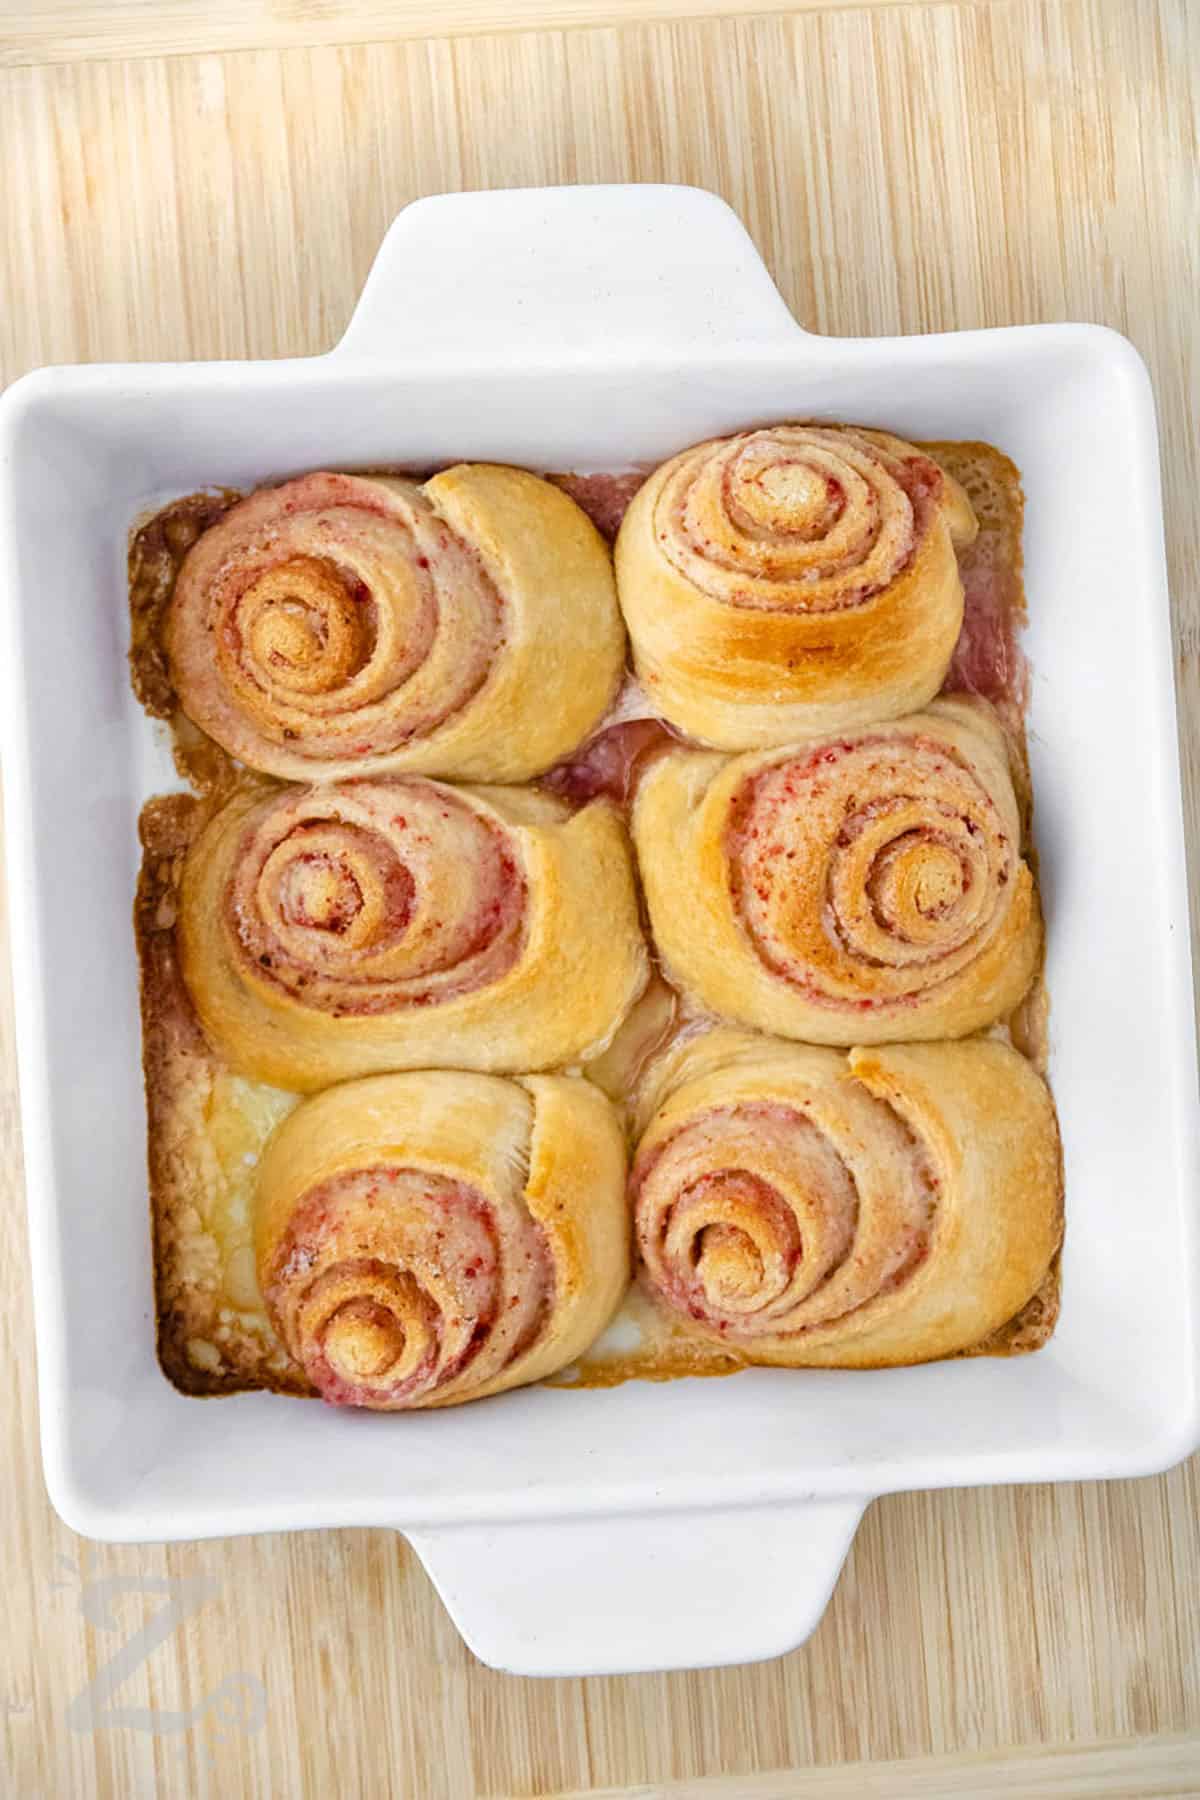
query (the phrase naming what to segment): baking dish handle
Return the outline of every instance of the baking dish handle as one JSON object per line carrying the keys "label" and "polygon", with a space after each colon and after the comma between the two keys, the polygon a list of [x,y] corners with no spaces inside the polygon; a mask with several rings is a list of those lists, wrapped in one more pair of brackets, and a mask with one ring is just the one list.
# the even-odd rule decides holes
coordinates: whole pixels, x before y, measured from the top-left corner
{"label": "baking dish handle", "polygon": [[859,1497],[788,1505],[413,1531],[407,1534],[465,1642],[484,1663],[511,1673],[536,1676],[572,1676],[710,1667],[777,1656],[803,1643],[823,1614],[866,1502]]}
{"label": "baking dish handle", "polygon": [[647,184],[535,189],[453,194],[417,200],[397,216],[383,241],[348,329],[333,355],[378,361],[417,347],[434,358],[441,352],[465,368],[478,356],[489,360],[611,356],[615,347],[627,354],[727,352],[751,344],[793,342],[799,330],[739,219],[719,196],[691,187]]}

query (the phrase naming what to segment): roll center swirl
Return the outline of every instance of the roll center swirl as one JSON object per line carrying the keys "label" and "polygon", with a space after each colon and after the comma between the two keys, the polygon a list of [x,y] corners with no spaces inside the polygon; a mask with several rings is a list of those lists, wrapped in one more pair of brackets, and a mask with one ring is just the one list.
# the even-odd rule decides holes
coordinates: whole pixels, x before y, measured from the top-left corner
{"label": "roll center swirl", "polygon": [[731,802],[725,840],[730,887],[739,918],[771,971],[801,984],[810,996],[836,1001],[891,1000],[920,994],[966,965],[1002,920],[1015,842],[986,787],[962,757],[930,739],[897,735],[829,741],[803,756],[790,755],[753,773]]}
{"label": "roll center swirl", "polygon": [[762,1285],[765,1273],[763,1257],[750,1235],[736,1226],[716,1224],[704,1227],[697,1240],[696,1275],[710,1302],[717,1306],[733,1306],[757,1296]]}
{"label": "roll center swirl", "polygon": [[243,593],[232,622],[248,652],[250,665],[266,686],[284,693],[313,696],[331,692],[360,672],[374,651],[374,611],[363,585],[335,566],[310,557],[296,557],[263,571]]}
{"label": "roll center swirl", "polygon": [[[798,1067],[818,1074],[817,1084],[796,1083],[820,1114],[820,1122],[796,1106],[759,1102],[712,1108],[699,1096],[707,1082],[700,1078],[695,1111],[660,1144],[638,1152],[632,1177],[637,1241],[651,1290],[680,1314],[734,1342],[801,1332],[839,1318],[883,1292],[924,1257],[934,1211],[925,1158],[902,1122],[889,1108],[847,1084],[823,1051],[797,1052]],[[876,1147],[879,1175],[862,1156],[867,1142]],[[884,1230],[874,1233],[873,1220],[887,1220]]]}
{"label": "roll center swirl", "polygon": [[499,819],[462,792],[415,778],[270,793],[247,814],[222,902],[227,942],[243,974],[260,991],[286,991],[310,1013],[378,1015],[475,992],[503,979],[521,952],[527,918],[527,890],[509,833]]}
{"label": "roll center swirl", "polygon": [[351,869],[337,859],[325,854],[307,854],[298,858],[287,867],[281,881],[280,912],[288,924],[342,935],[361,913],[364,903],[362,888]]}
{"label": "roll center swirl", "polygon": [[339,1172],[300,1196],[262,1280],[264,1296],[290,1351],[325,1398],[344,1404],[399,1405],[417,1403],[470,1368],[485,1377],[521,1353],[553,1301],[554,1276],[545,1240],[531,1217],[503,1197],[419,1168],[377,1166]]}
{"label": "roll center swirl", "polygon": [[335,1374],[350,1383],[378,1379],[394,1366],[405,1348],[406,1336],[403,1324],[388,1308],[376,1301],[366,1298],[347,1301],[334,1314],[326,1327],[323,1343],[324,1354]]}
{"label": "roll center swirl", "polygon": [[901,455],[857,432],[818,427],[778,426],[685,452],[670,465],[656,500],[655,515],[659,550],[699,593],[729,606],[810,613],[835,612],[861,605],[895,581],[908,566],[929,529],[940,491],[941,472],[914,451]]}
{"label": "roll center swirl", "polygon": [[916,920],[932,923],[945,919],[960,904],[971,883],[970,871],[951,847],[937,842],[927,842],[914,833],[883,850],[866,884],[879,924],[906,936]]}
{"label": "roll center swirl", "polygon": [[771,462],[753,457],[740,472],[733,489],[734,501],[749,521],[777,532],[810,538],[827,531],[841,513],[845,503],[845,489],[836,479],[821,469],[796,460],[782,458]]}

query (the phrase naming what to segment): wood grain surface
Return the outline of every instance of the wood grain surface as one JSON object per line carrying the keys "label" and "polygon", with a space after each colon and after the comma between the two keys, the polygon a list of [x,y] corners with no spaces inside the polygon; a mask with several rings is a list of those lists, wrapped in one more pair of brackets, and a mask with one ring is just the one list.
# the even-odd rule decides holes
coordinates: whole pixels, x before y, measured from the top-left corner
{"label": "wood grain surface", "polygon": [[[45,361],[271,355],[322,350],[343,328],[382,232],[399,207],[422,192],[528,183],[667,178],[716,188],[741,212],[799,319],[817,330],[871,334],[1078,317],[1126,330],[1150,361],[1160,403],[1193,875],[1200,776],[1200,547],[1197,542],[1200,9],[1190,0],[1031,0],[806,8],[760,17],[661,18],[723,9],[664,0],[651,24],[631,23],[635,0],[497,6],[278,5],[0,4],[0,380]],[[53,1518],[41,1484],[10,1013],[0,1006],[0,1355],[8,1372],[0,1548],[8,1581],[0,1653],[0,1791],[18,1796],[394,1794],[432,1800],[587,1791],[762,1800],[778,1795],[1119,1795],[1200,1794],[1200,1493],[1195,1464],[1154,1481],[892,1497],[869,1510],[826,1618],[807,1647],[771,1664],[704,1674],[533,1683],[483,1670],[459,1642],[414,1557],[391,1532],[321,1533],[161,1548],[87,1547]],[[545,29],[472,37],[449,34],[518,17]]]}
{"label": "wood grain surface", "polygon": [[[533,0],[533,4],[498,0],[336,0],[37,0],[12,14],[0,46],[0,67],[105,57],[159,55],[258,48],[309,47],[464,34],[605,25],[672,19],[692,19],[752,11],[759,15],[858,7],[864,0],[756,0],[752,9],[721,0]],[[909,0],[868,0],[874,4],[906,5]],[[997,0],[960,0],[964,3],[991,4]]]}

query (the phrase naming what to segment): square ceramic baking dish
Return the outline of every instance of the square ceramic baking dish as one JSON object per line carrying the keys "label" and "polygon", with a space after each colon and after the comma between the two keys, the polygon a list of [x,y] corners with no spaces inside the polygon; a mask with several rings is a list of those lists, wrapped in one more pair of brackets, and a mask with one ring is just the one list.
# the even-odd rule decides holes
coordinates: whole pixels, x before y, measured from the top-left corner
{"label": "square ceramic baking dish", "polygon": [[[897,1488],[1144,1474],[1173,1463],[1200,1441],[1197,1383],[1197,1075],[1172,671],[1153,402],[1145,368],[1127,342],[1104,329],[1063,325],[872,341],[819,339],[796,326],[734,215],[713,195],[665,186],[469,194],[419,201],[392,225],[343,342],[308,361],[45,369],[15,384],[0,405],[0,569],[6,622],[4,756],[18,1033],[45,1473],[53,1503],[70,1526],[98,1539],[160,1540],[296,1528],[395,1525],[411,1539],[469,1644],[488,1662],[517,1672],[559,1674],[705,1665],[771,1656],[798,1644],[818,1620],[865,1504]],[[136,969],[131,921],[141,801],[172,781],[168,759],[129,691],[124,557],[129,523],[147,505],[210,483],[243,485],[312,468],[493,459],[551,469],[610,470],[755,421],[799,417],[877,422],[916,438],[986,438],[1013,456],[1025,478],[1036,829],[1048,926],[1053,1080],[1065,1142],[1068,1229],[1061,1324],[1041,1354],[868,1373],[770,1371],[594,1392],[525,1390],[470,1408],[384,1419],[261,1394],[200,1403],[173,1390],[156,1363]]]}

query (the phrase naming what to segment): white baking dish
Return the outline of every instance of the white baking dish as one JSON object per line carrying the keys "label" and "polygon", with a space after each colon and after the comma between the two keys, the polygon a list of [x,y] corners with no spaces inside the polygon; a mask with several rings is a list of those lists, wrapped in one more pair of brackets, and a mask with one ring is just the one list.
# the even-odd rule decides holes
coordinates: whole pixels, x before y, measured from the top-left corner
{"label": "white baking dish", "polygon": [[[924,1486],[1133,1475],[1168,1466],[1200,1441],[1197,1383],[1197,1077],[1171,657],[1152,393],[1137,353],[1109,331],[1070,325],[874,341],[823,341],[796,327],[735,217],[713,196],[680,187],[626,187],[469,195],[420,201],[392,226],[345,339],[331,355],[296,362],[47,369],[16,384],[0,404],[0,566],[6,613],[4,751],[16,993],[46,1483],[68,1524],[99,1539],[158,1540],[294,1528],[394,1525],[410,1536],[472,1648],[500,1668],[549,1674],[703,1665],[770,1656],[799,1643],[817,1621],[865,1504],[886,1491]],[[203,1403],[177,1394],[155,1362],[136,969],[131,921],[138,807],[168,767],[129,690],[124,555],[128,524],[146,502],[215,482],[241,485],[322,465],[433,464],[464,456],[553,468],[610,469],[758,419],[861,419],[920,437],[986,438],[1012,454],[1025,475],[1036,828],[1049,930],[1053,1082],[1064,1132],[1069,1216],[1062,1323],[1040,1355],[873,1373],[772,1372],[580,1393],[531,1389],[464,1410],[382,1419],[259,1394]]]}

